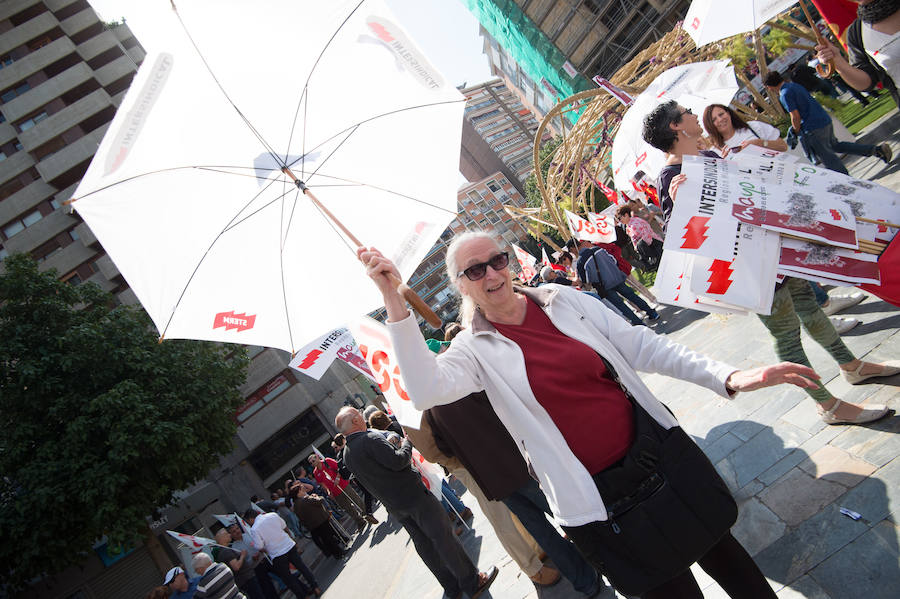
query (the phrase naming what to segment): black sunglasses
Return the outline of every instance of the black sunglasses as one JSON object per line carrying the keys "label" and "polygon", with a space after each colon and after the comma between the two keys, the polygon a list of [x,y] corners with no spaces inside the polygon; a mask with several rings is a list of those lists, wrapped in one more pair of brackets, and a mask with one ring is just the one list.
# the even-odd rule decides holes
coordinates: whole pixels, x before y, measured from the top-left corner
{"label": "black sunglasses", "polygon": [[488,265],[494,270],[499,271],[505,269],[509,263],[509,257],[507,252],[503,252],[492,256],[488,261],[472,265],[457,274],[458,278],[464,275],[471,281],[476,281],[481,279],[486,275]]}

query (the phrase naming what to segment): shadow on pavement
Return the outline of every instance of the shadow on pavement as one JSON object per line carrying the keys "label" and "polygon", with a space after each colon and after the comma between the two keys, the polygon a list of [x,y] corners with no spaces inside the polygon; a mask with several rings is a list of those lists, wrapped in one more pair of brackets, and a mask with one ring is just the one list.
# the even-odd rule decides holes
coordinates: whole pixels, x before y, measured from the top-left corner
{"label": "shadow on pavement", "polygon": [[[388,536],[400,530],[402,526],[399,521],[388,513],[388,517],[375,528],[368,546],[372,547],[378,544]],[[357,537],[357,541],[361,543],[366,538],[361,536]],[[357,547],[357,542],[354,542],[353,548]],[[368,534],[367,530],[366,537]]]}

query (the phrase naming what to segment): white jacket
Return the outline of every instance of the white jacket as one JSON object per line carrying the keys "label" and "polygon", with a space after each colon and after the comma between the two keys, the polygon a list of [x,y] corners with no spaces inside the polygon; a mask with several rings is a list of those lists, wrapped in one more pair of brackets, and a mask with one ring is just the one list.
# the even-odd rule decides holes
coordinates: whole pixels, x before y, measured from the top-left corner
{"label": "white jacket", "polygon": [[[607,512],[590,474],[573,454],[549,415],[537,401],[529,385],[522,351],[517,344],[500,334],[480,313],[476,313],[472,326],[458,335],[446,352],[437,357],[429,351],[412,315],[388,326],[407,392],[414,406],[423,410],[436,405],[451,403],[474,392],[485,390],[492,405],[537,476],[556,520],[562,525],[576,526],[607,519]],[[561,332],[588,345],[605,358],[618,374],[619,380],[648,413],[666,428],[677,426],[677,421],[640,380],[636,371],[655,372],[692,382],[730,398],[725,386],[726,378],[737,369],[667,340],[644,327],[633,327],[591,296],[566,287],[552,284],[522,291],[541,306],[552,322]]]}

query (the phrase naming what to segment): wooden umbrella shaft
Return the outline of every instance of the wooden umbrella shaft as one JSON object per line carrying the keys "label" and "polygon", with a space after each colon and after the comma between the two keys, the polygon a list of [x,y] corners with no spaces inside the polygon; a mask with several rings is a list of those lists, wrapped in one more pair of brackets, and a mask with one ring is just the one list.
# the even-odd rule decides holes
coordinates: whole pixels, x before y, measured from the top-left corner
{"label": "wooden umbrella shaft", "polygon": [[[819,31],[807,8],[804,0],[800,0],[799,3],[810,26],[816,38],[818,45],[826,46],[826,41],[824,37]],[[831,76],[834,71],[834,65],[833,61],[829,61],[824,65],[821,63],[815,66],[817,73],[822,77],[826,78]]]}
{"label": "wooden umbrella shaft", "polygon": [[[410,288],[397,277],[391,273],[387,273],[387,277],[416,312],[422,316],[430,326],[437,329],[443,327],[443,322],[429,306]],[[361,242],[325,205],[321,203],[302,181],[296,177],[288,167],[283,167],[282,172],[293,180],[295,184],[314,205],[358,247],[364,246]]]}

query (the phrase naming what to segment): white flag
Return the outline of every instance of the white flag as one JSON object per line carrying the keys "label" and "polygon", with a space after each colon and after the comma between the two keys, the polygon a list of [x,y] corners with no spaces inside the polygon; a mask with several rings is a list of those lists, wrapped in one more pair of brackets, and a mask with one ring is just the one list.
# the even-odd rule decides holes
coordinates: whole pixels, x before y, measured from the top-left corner
{"label": "white flag", "polygon": [[609,231],[604,232],[598,231],[596,225],[565,209],[565,213],[570,231],[575,239],[599,243],[610,243],[615,241],[615,234],[614,227],[611,227]]}
{"label": "white flag", "polygon": [[514,244],[511,244],[515,252],[518,261],[522,270],[523,276],[523,282],[528,282],[537,275],[537,268],[536,270],[537,259],[532,255],[520,247]]}
{"label": "white flag", "polygon": [[414,448],[412,450],[412,463],[421,475],[423,483],[428,490],[440,501],[442,497],[442,488],[443,472],[439,466],[426,460],[419,451]]}

